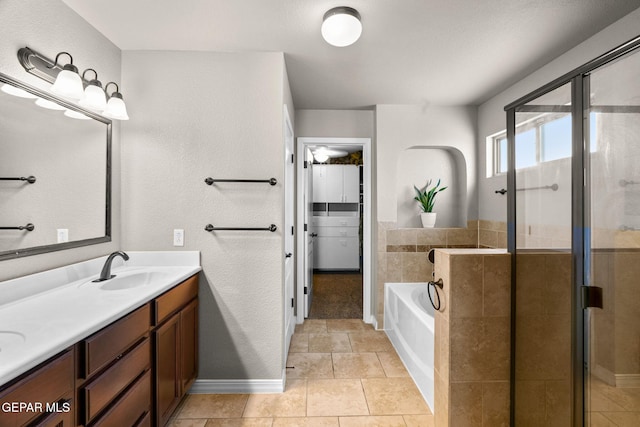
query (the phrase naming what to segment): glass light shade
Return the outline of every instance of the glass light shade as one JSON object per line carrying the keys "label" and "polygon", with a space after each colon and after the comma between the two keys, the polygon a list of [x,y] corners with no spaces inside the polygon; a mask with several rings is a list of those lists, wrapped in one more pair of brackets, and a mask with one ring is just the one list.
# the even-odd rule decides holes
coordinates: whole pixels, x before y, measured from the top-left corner
{"label": "glass light shade", "polygon": [[105,92],[100,86],[91,83],[85,88],[83,96],[79,102],[80,105],[87,108],[95,110],[103,111],[106,107],[107,104]]}
{"label": "glass light shade", "polygon": [[85,120],[89,120],[90,118],[83,114],[79,112],[72,110],[67,109],[64,113],[65,116],[76,119]]}
{"label": "glass light shade", "polygon": [[329,157],[326,153],[318,152],[317,151],[314,155],[314,160],[320,163],[323,163],[327,161]]}
{"label": "glass light shade", "polygon": [[115,94],[108,100],[106,108],[103,113],[103,115],[109,118],[119,120],[129,120],[129,117],[127,113],[126,106],[123,100]]}
{"label": "glass light shade", "polygon": [[66,108],[56,103],[42,98],[38,98],[35,102],[35,104],[39,106],[47,109],[56,110],[66,110]]}
{"label": "glass light shade", "polygon": [[343,47],[348,46],[356,42],[359,38],[362,32],[362,26],[359,13],[354,9],[347,7],[338,7],[328,11],[324,17],[321,32],[323,37],[327,43],[337,47]]}
{"label": "glass light shade", "polygon": [[61,96],[74,100],[78,100],[82,98],[83,94],[83,86],[81,77],[75,72],[68,68],[70,65],[66,65],[59,73],[54,83],[51,88],[51,91]]}
{"label": "glass light shade", "polygon": [[33,99],[37,98],[37,96],[28,92],[24,90],[8,84],[4,84],[0,89],[1,90],[6,93],[17,97],[25,98],[29,99]]}

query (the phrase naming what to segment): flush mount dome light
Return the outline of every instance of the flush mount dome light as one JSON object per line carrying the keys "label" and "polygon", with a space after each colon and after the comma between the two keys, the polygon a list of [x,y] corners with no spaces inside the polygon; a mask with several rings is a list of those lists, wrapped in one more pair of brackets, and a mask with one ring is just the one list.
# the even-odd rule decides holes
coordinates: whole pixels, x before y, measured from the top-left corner
{"label": "flush mount dome light", "polygon": [[344,6],[333,8],[326,12],[323,18],[323,23],[321,29],[322,35],[326,42],[337,47],[343,47],[348,46],[356,42],[359,38],[362,32],[362,25],[360,19],[360,15],[356,9]]}

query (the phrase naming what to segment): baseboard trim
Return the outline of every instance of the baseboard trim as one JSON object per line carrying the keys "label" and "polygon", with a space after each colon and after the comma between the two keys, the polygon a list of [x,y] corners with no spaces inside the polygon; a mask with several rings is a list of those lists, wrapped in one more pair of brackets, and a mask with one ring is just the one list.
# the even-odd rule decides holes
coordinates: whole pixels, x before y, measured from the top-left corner
{"label": "baseboard trim", "polygon": [[619,388],[640,388],[640,374],[616,374],[598,364],[596,364],[592,371],[592,374],[599,378],[599,379],[612,386]]}
{"label": "baseboard trim", "polygon": [[284,391],[284,379],[248,380],[219,380],[197,379],[188,392],[190,394],[231,394],[262,393],[280,393]]}

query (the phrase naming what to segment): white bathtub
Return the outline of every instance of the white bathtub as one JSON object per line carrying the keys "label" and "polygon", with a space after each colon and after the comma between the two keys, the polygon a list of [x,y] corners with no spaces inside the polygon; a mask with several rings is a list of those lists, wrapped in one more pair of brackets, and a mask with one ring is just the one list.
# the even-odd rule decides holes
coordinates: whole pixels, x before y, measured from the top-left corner
{"label": "white bathtub", "polygon": [[427,294],[427,283],[385,283],[384,325],[386,333],[432,411],[434,410],[434,340],[435,336],[434,311]]}

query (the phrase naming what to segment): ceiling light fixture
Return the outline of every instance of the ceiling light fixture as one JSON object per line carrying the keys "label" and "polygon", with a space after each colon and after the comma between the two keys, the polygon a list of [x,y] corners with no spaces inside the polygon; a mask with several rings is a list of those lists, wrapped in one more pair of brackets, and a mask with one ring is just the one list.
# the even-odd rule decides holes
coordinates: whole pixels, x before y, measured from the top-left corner
{"label": "ceiling light fixture", "polygon": [[70,62],[62,67],[62,69],[58,74],[51,88],[51,91],[64,97],[74,100],[79,100],[83,94],[83,87],[82,80],[78,72],[78,68],[73,65],[73,58],[68,52],[59,52],[56,57],[54,64],[51,68],[57,67],[59,55],[68,55],[70,59]]}
{"label": "ceiling light fixture", "polygon": [[321,30],[322,35],[326,42],[337,47],[343,47],[348,46],[356,42],[359,38],[362,32],[362,26],[360,14],[357,10],[350,7],[343,6],[332,8],[324,14]]}
{"label": "ceiling light fixture", "polygon": [[337,158],[347,156],[348,152],[344,150],[329,148],[326,146],[318,146],[313,152],[313,157],[317,162],[322,163],[326,162],[330,158]]}

